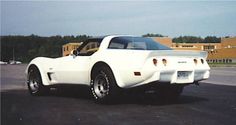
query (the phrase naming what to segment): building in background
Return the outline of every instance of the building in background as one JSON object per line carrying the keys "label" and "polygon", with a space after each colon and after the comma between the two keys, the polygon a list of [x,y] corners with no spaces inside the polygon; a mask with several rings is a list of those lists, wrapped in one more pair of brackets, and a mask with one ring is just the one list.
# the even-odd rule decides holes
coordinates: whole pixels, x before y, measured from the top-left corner
{"label": "building in background", "polygon": [[217,49],[221,49],[221,43],[172,43],[171,49],[172,48],[178,50],[197,50],[201,51],[199,50],[205,51],[209,51]]}
{"label": "building in background", "polygon": [[172,38],[166,37],[151,37],[153,40],[158,42],[166,46],[171,47],[173,43],[172,42]]}
{"label": "building in background", "polygon": [[165,37],[152,37],[152,39],[156,41],[173,49],[178,50],[191,50],[202,51],[206,51],[208,52],[208,56],[207,60],[208,62],[217,63],[229,63],[236,62],[236,37],[222,38],[221,39],[221,43],[173,43],[171,38]]}
{"label": "building in background", "polygon": [[[154,40],[173,49],[178,50],[190,50],[203,51],[207,51],[208,53],[207,61],[213,63],[236,63],[236,37],[221,38],[221,43],[174,43],[172,42],[172,38],[166,37],[150,37]],[[67,56],[71,54],[71,51],[78,48],[81,44],[82,43],[68,43],[62,46],[62,54],[63,56]]]}
{"label": "building in background", "polygon": [[233,63],[231,62],[235,63],[236,61],[236,37],[231,37],[227,38],[221,38],[221,47],[220,49],[216,49],[209,51],[208,52],[208,62],[217,63]]}
{"label": "building in background", "polygon": [[71,51],[76,49],[81,45],[81,41],[80,43],[68,43],[63,45],[62,48],[62,56],[67,56],[71,54]]}

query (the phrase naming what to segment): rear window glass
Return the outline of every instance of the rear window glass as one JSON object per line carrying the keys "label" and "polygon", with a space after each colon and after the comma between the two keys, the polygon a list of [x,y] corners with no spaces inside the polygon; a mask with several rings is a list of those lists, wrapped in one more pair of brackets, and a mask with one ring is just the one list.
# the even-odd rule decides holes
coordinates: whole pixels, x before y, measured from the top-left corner
{"label": "rear window glass", "polygon": [[111,49],[123,49],[140,50],[170,50],[170,48],[159,43],[150,38],[138,37],[116,37],[112,39],[110,43],[108,48]]}

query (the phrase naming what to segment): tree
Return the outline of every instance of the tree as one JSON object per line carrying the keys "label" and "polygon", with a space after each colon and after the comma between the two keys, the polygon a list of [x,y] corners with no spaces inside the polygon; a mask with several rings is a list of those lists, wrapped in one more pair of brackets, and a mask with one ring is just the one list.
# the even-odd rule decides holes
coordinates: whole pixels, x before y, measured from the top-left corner
{"label": "tree", "polygon": [[221,41],[221,39],[216,37],[217,36],[207,36],[204,40],[203,42],[206,43],[220,43]]}
{"label": "tree", "polygon": [[176,43],[202,43],[203,41],[204,40],[200,37],[192,36],[179,36],[181,37],[173,38],[173,42]]}
{"label": "tree", "polygon": [[166,37],[160,34],[147,33],[147,34],[141,36],[146,37]]}
{"label": "tree", "polygon": [[8,61],[13,59],[13,50],[14,48],[15,58],[20,61],[27,62],[28,62],[34,58],[39,56],[52,57],[59,57],[63,54],[61,54],[61,46],[69,42],[82,42],[89,38],[90,37],[85,35],[71,36],[65,36],[63,37],[59,35],[55,36],[47,37],[41,37],[33,34],[29,36],[1,36],[1,41],[0,39],[1,45],[1,60],[4,61]]}

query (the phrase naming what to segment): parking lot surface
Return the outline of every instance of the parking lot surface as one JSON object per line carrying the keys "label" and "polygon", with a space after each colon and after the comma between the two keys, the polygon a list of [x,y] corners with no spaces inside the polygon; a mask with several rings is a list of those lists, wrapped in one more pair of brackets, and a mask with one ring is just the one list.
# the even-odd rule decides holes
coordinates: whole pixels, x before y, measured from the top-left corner
{"label": "parking lot surface", "polygon": [[21,125],[40,125],[44,124],[69,125],[155,125],[225,125],[236,125],[236,92],[235,79],[236,68],[213,68],[211,71],[211,79],[201,82],[200,86],[192,85],[185,87],[184,91],[180,97],[179,100],[174,102],[166,101],[156,97],[153,93],[141,93],[143,94],[128,93],[113,104],[98,104],[93,101],[90,95],[88,87],[80,86],[67,86],[54,90],[48,96],[31,96],[28,92],[25,83],[25,78],[24,71],[27,65],[5,65],[1,67],[1,125],[10,125],[14,124]]}

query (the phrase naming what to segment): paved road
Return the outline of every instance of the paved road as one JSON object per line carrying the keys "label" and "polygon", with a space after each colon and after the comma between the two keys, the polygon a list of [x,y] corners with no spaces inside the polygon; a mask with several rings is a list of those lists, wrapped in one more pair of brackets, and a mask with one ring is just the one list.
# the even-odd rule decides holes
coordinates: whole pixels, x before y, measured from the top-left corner
{"label": "paved road", "polygon": [[24,74],[27,65],[23,64],[21,65],[0,65],[1,71],[1,76],[0,74],[1,80],[1,91],[9,90],[13,90],[18,89],[16,90],[20,89],[19,90],[25,89],[27,88],[25,83],[26,79],[26,77],[25,72]]}
{"label": "paved road", "polygon": [[212,68],[211,69],[211,74],[209,79],[204,81],[203,82],[215,84],[222,85],[227,85],[236,86],[236,67],[214,67]]}
{"label": "paved road", "polygon": [[206,82],[218,82],[213,84],[203,83],[199,86],[191,85],[186,87],[181,97],[175,102],[163,102],[163,100],[156,98],[152,93],[136,95],[132,94],[123,97],[118,103],[110,105],[98,104],[94,103],[88,93],[86,87],[76,86],[64,87],[62,91],[54,90],[50,95],[46,96],[34,97],[29,95],[24,84],[25,79],[24,74],[25,65],[12,66],[13,65],[1,66],[1,125],[8,125],[14,124],[21,125],[40,125],[44,124],[71,125],[113,125],[145,125],[143,124],[152,125],[212,125],[236,125],[236,88],[233,81],[236,81],[235,74],[235,68],[213,68],[211,78]]}

